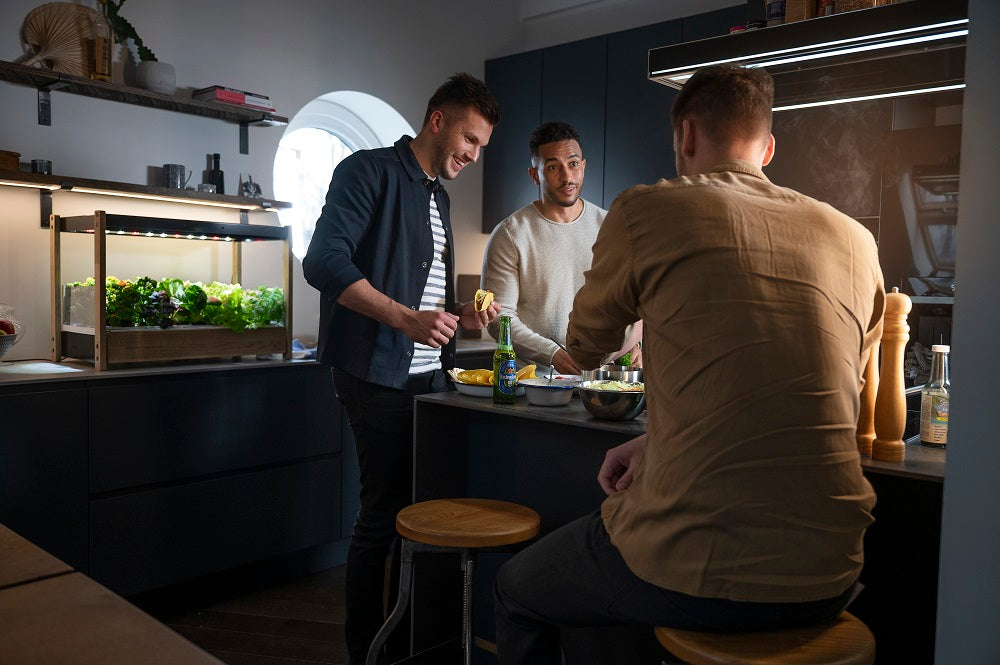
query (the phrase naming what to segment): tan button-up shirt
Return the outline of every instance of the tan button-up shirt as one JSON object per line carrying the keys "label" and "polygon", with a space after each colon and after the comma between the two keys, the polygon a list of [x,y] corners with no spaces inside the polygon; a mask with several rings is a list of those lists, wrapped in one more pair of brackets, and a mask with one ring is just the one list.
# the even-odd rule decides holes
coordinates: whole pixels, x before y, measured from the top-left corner
{"label": "tan button-up shirt", "polygon": [[760,602],[795,602],[830,598],[846,590],[858,577],[863,563],[863,533],[871,522],[875,496],[862,472],[855,438],[862,371],[870,348],[880,338],[885,294],[874,239],[860,224],[825,204],[770,182],[759,169],[746,162],[725,162],[706,174],[631,188],[616,199],[595,242],[593,264],[574,302],[567,338],[568,351],[587,368],[620,342],[624,328],[639,317],[644,321],[644,362],[648,417],[648,443],[631,487],[606,499],[601,509],[609,535],[634,573],[653,584],[696,596]]}

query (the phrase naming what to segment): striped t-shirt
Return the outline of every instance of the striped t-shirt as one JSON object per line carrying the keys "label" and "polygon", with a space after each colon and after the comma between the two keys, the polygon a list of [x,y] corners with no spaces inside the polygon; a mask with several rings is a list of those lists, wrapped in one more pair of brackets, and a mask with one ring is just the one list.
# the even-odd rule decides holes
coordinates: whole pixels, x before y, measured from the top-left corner
{"label": "striped t-shirt", "polygon": [[[419,309],[445,311],[446,307],[446,270],[444,259],[448,250],[445,232],[433,192],[430,198],[430,223],[433,237],[434,251],[429,273],[422,295]],[[413,354],[408,374],[416,374],[441,369],[441,349],[415,342]]]}

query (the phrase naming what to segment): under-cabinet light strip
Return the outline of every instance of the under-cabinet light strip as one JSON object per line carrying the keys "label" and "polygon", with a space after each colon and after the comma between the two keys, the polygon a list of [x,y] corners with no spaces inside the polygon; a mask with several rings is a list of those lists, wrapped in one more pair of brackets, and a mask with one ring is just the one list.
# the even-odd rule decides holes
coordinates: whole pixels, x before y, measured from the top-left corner
{"label": "under-cabinet light strip", "polygon": [[842,99],[836,99],[783,106],[772,108],[773,112],[817,107],[838,104],[873,100],[904,96],[930,93],[964,89],[966,84],[958,84],[914,90],[899,91],[846,98]]}
{"label": "under-cabinet light strip", "polygon": [[848,49],[831,52],[817,53],[757,63],[749,64],[745,67],[752,68],[765,67],[802,62],[823,58],[839,56],[913,44],[945,39],[949,39],[968,35],[968,29],[956,31],[929,36],[855,47]]}
{"label": "under-cabinet light strip", "polygon": [[219,207],[243,210],[264,210],[268,209],[259,204],[230,203],[200,199],[192,199],[151,194],[124,192],[120,191],[76,186],[63,186],[59,184],[48,184],[0,179],[0,185],[54,191],[59,190],[80,193],[159,201],[166,202]]}
{"label": "under-cabinet light strip", "polygon": [[[651,73],[652,76],[660,76],[675,72],[687,72],[713,65],[735,62],[751,57],[758,58],[765,58],[789,54],[797,52],[831,48],[866,40],[883,39],[923,30],[937,30],[967,24],[968,18],[934,24],[832,41],[789,48],[749,55],[711,61],[693,65],[687,65],[659,70]],[[904,41],[889,41],[875,47],[892,47],[897,45],[927,41],[942,38],[935,34],[931,34],[918,37],[914,37]],[[848,48],[825,52],[819,57],[830,57],[857,52],[861,48],[855,47],[854,49]],[[969,33],[966,29],[961,31],[955,31],[947,34],[953,36]],[[683,79],[667,76],[672,80],[685,80],[689,75]],[[795,62],[796,60],[790,59],[786,62]]]}
{"label": "under-cabinet light strip", "polygon": [[200,199],[190,199],[160,195],[124,192],[75,186],[68,191],[91,194],[160,201],[164,202],[189,204],[205,206],[210,206],[248,210],[260,210],[262,206],[255,204],[251,205],[212,201]]}
{"label": "under-cabinet light strip", "polygon": [[[105,235],[125,235],[139,237],[183,239],[191,239],[233,242],[233,238],[229,236],[221,237],[217,235],[210,236],[203,234],[196,235],[173,232],[162,232],[118,229],[117,230],[105,229]],[[94,229],[85,229],[83,233],[94,234]],[[253,242],[258,239],[252,238],[245,238],[243,242]]]}
{"label": "under-cabinet light strip", "polygon": [[59,185],[55,185],[32,183],[22,182],[18,181],[0,180],[0,185],[27,188],[53,190],[61,189]]}

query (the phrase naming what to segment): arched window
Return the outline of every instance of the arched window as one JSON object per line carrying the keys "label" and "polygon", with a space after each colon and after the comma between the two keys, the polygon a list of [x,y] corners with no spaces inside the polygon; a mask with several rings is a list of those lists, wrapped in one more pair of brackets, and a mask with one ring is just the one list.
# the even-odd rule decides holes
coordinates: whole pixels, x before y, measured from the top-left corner
{"label": "arched window", "polygon": [[293,254],[300,259],[304,256],[323,205],[332,174],[338,163],[354,151],[391,145],[403,134],[415,135],[414,130],[398,112],[380,99],[364,93],[352,91],[338,91],[326,94],[306,104],[290,121],[279,143],[273,167],[274,194],[276,199],[293,203],[293,208],[278,211],[279,223],[291,229]]}

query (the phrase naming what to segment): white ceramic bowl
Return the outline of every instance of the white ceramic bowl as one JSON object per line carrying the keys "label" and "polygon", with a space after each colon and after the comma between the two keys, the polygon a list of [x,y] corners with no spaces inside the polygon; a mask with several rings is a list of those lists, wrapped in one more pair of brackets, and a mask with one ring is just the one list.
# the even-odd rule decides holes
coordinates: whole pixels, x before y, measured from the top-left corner
{"label": "white ceramic bowl", "polygon": [[523,386],[527,400],[531,404],[542,406],[560,406],[568,404],[573,395],[573,391],[580,382],[573,380],[552,379],[551,383],[547,378],[535,378],[533,379],[523,379],[518,382],[518,386]]}

